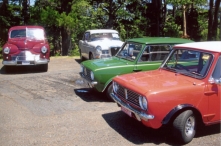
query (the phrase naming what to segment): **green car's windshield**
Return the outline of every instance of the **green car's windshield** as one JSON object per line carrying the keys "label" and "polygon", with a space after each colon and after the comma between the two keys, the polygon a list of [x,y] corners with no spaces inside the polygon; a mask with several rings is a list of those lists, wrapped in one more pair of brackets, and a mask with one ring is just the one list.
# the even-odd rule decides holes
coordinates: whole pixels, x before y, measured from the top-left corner
{"label": "green car's windshield", "polygon": [[132,61],[135,60],[142,49],[142,46],[144,45],[132,42],[127,42],[116,55],[117,57]]}
{"label": "green car's windshield", "polygon": [[210,67],[213,57],[212,55],[206,52],[202,52],[184,49],[174,49],[170,54],[168,59],[162,64],[161,68],[174,72],[182,74],[196,78],[201,78],[205,77]]}

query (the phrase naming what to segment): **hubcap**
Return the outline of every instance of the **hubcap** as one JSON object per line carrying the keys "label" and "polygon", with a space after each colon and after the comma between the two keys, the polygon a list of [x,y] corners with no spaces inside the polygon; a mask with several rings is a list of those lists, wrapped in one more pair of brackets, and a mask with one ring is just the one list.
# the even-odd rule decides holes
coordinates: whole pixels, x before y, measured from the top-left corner
{"label": "hubcap", "polygon": [[186,136],[190,137],[188,136],[192,136],[193,133],[195,128],[195,118],[191,116],[191,117],[188,118],[185,125],[185,132]]}

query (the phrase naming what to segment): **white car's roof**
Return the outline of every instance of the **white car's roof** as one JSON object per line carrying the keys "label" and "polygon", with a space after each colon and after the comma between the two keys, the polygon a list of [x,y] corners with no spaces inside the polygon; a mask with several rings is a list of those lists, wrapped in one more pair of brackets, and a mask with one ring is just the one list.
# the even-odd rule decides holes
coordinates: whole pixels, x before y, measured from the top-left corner
{"label": "white car's roof", "polygon": [[208,41],[204,42],[195,42],[182,44],[176,45],[175,44],[174,48],[180,47],[179,48],[181,47],[182,49],[183,47],[188,48],[192,48],[201,50],[210,51],[217,52],[221,53],[221,41]]}
{"label": "white car's roof", "polygon": [[91,34],[96,33],[118,33],[118,31],[110,29],[95,29],[93,30],[88,30],[85,32],[90,32]]}

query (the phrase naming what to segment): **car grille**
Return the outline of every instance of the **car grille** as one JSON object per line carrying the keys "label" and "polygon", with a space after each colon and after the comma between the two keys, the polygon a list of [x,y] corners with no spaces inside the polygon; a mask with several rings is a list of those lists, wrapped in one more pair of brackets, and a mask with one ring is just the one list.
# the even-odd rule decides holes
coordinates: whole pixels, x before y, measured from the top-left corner
{"label": "car grille", "polygon": [[113,56],[115,56],[118,51],[119,51],[120,47],[111,47],[110,49],[112,57]]}
{"label": "car grille", "polygon": [[85,67],[84,66],[83,71],[82,73],[87,80],[92,81],[91,77],[90,76],[90,70]]}
{"label": "car grille", "polygon": [[120,98],[129,103],[130,104],[135,105],[137,107],[141,108],[139,102],[139,97],[140,95],[135,92],[125,88],[122,86],[118,84],[119,89],[118,90],[116,94],[120,96]]}

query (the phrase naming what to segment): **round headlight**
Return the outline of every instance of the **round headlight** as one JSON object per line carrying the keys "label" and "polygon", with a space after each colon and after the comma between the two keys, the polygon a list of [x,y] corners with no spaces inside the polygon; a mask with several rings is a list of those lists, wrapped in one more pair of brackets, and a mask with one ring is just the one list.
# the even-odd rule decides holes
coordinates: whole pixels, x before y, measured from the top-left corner
{"label": "round headlight", "polygon": [[10,50],[7,46],[6,49],[5,47],[3,51],[5,54],[9,54]]}
{"label": "round headlight", "polygon": [[47,51],[47,49],[44,45],[41,49],[42,54],[43,53],[46,53]]}
{"label": "round headlight", "polygon": [[102,48],[99,46],[97,46],[96,49],[96,54],[101,54],[102,52]]}
{"label": "round headlight", "polygon": [[147,110],[148,104],[147,99],[145,97],[141,96],[139,96],[139,102],[140,106],[143,110]]}
{"label": "round headlight", "polygon": [[115,82],[113,82],[113,89],[115,93],[117,93],[119,89],[119,85]]}
{"label": "round headlight", "polygon": [[90,74],[91,80],[94,80],[94,74],[91,70]]}

